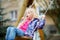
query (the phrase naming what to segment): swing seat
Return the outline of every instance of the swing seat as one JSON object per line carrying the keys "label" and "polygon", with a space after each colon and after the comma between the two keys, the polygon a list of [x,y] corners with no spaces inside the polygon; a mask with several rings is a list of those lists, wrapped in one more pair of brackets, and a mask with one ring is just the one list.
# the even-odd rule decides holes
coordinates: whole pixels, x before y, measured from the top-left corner
{"label": "swing seat", "polygon": [[18,36],[14,39],[17,40],[32,40],[32,38],[31,37],[23,36],[22,37]]}

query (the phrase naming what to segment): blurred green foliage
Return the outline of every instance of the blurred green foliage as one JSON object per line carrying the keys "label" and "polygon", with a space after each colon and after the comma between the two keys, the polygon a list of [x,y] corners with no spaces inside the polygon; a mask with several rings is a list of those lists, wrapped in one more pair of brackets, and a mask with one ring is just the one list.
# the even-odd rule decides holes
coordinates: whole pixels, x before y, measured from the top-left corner
{"label": "blurred green foliage", "polygon": [[5,40],[6,30],[8,26],[7,24],[7,26],[2,24],[6,23],[8,21],[10,20],[8,19],[3,20],[3,16],[7,14],[4,14],[2,13],[4,9],[5,8],[1,8],[0,6],[0,40]]}

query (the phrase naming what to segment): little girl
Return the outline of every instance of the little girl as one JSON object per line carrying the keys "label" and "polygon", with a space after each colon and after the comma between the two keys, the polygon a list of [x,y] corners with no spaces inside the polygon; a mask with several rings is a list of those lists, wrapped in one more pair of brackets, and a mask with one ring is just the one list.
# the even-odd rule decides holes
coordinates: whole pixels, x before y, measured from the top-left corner
{"label": "little girl", "polygon": [[[6,36],[6,40],[14,40],[16,35],[20,36],[24,36],[26,31],[28,28],[28,26],[33,19],[34,17],[34,13],[33,9],[29,10],[31,9],[27,9],[25,13],[26,15],[27,16],[23,18],[25,19],[20,23],[19,24],[17,28],[13,27],[8,27],[7,30]],[[32,10],[32,11],[31,12],[31,10]]]}

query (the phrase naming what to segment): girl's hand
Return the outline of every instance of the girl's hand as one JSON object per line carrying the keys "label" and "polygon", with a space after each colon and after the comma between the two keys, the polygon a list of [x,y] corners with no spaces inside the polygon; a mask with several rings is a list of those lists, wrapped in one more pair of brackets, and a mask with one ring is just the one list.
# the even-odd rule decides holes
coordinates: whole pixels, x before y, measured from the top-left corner
{"label": "girl's hand", "polygon": [[24,20],[24,17],[22,17],[21,20]]}

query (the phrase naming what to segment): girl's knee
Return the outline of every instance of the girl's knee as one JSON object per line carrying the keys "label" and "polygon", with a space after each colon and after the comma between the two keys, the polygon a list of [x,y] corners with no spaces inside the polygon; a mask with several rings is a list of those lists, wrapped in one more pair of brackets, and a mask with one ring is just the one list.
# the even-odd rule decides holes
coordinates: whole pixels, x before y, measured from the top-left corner
{"label": "girl's knee", "polygon": [[11,29],[9,26],[7,29],[7,31]]}
{"label": "girl's knee", "polygon": [[16,28],[12,27],[8,27],[7,30],[14,30]]}

